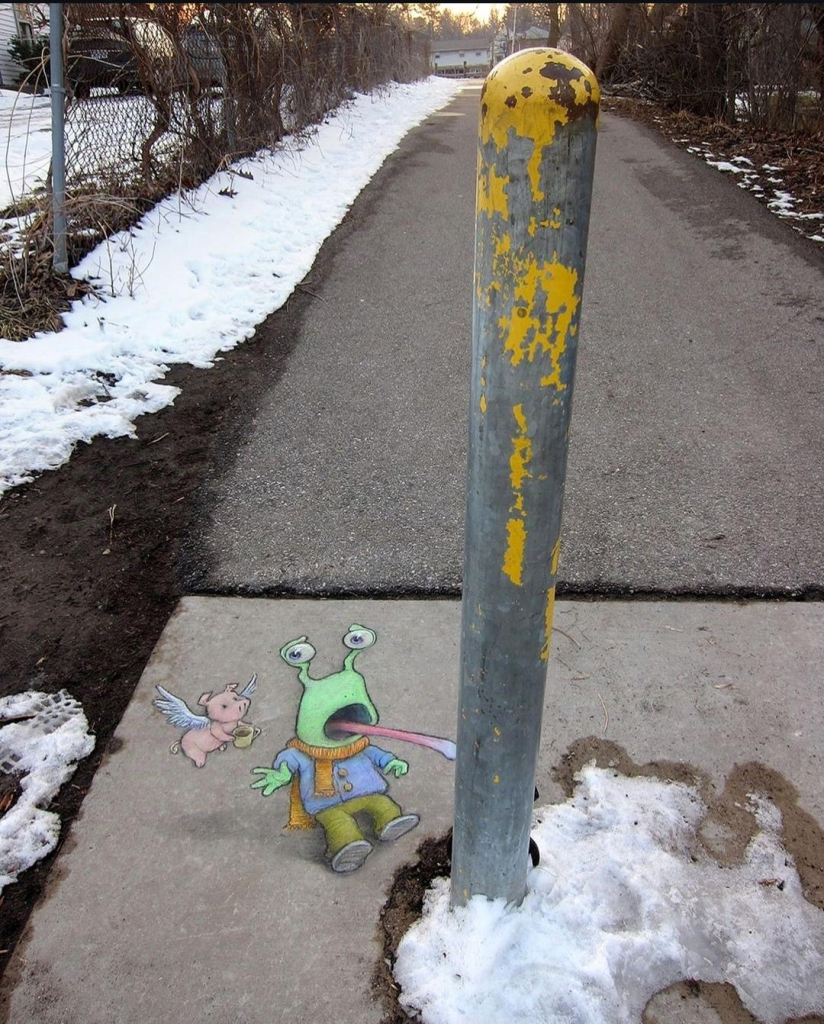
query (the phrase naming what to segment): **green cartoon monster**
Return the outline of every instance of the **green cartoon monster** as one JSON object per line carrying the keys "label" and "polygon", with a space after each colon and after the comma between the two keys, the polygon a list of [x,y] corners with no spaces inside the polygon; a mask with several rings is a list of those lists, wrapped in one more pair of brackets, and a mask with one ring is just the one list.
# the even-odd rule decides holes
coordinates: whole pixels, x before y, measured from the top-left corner
{"label": "green cartoon monster", "polygon": [[296,736],[277,755],[271,768],[259,767],[252,771],[262,777],[251,786],[267,796],[291,782],[289,829],[310,828],[319,823],[326,833],[326,854],[334,871],[344,873],[359,869],[374,848],[364,837],[355,815],[362,812],[369,816],[377,839],[384,842],[397,839],[416,827],[420,820],[417,814],[404,814],[400,806],[387,795],[388,785],[385,775],[404,776],[408,770],[407,762],[370,743],[366,734],[389,736],[435,748],[449,757],[450,741],[377,727],[379,715],[367,691],[364,678],[354,667],[359,654],[376,643],[375,631],[353,624],[342,641],[349,650],[341,670],[318,680],[309,676],[308,665],[317,652],[304,636],[287,643],[279,652],[285,663],[296,667],[303,690],[296,719]]}

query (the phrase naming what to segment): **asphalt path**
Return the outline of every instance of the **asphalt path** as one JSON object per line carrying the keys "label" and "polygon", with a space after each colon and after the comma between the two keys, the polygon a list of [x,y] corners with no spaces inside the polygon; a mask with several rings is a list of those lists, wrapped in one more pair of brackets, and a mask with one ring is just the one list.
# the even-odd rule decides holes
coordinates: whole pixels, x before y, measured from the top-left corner
{"label": "asphalt path", "polygon": [[[560,574],[566,592],[749,594],[816,593],[824,580],[824,456],[823,255],[725,177],[633,121],[605,114],[600,135],[573,423]],[[232,441],[200,495],[200,524],[190,538],[181,572],[188,590],[226,593],[401,594],[457,592],[461,578],[471,313],[477,89],[467,89],[448,107],[411,132],[358,199],[342,227],[329,239],[303,293],[312,297],[289,324],[291,354],[284,372],[262,380],[247,431]],[[277,327],[260,327],[283,339],[283,313]]]}

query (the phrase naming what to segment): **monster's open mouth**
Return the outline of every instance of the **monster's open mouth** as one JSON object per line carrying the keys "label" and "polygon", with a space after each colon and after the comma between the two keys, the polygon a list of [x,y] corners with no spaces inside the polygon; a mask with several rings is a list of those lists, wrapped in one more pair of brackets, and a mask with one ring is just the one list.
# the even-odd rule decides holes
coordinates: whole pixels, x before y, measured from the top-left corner
{"label": "monster's open mouth", "polygon": [[366,705],[358,703],[345,706],[332,714],[327,720],[324,727],[324,733],[330,740],[339,741],[351,738],[352,732],[351,728],[346,730],[336,728],[336,722],[344,722],[350,725],[354,723],[364,725],[371,725],[374,721],[372,713]]}

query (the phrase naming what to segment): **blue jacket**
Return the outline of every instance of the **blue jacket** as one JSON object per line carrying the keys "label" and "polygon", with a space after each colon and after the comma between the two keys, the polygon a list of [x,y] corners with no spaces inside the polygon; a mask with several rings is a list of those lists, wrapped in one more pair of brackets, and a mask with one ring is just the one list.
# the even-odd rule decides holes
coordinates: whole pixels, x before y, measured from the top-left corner
{"label": "blue jacket", "polygon": [[288,767],[293,776],[298,772],[301,799],[306,812],[311,815],[355,798],[385,793],[389,785],[381,772],[396,756],[371,744],[359,753],[345,759],[334,762],[333,772],[334,796],[315,796],[315,763],[312,757],[294,748],[287,748],[278,753],[273,763],[273,768],[277,769],[284,765]]}

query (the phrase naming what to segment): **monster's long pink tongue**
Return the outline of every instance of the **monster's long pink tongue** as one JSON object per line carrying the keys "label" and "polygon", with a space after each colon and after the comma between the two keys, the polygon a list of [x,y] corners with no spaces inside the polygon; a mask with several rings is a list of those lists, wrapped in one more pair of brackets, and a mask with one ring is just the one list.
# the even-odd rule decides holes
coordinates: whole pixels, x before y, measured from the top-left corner
{"label": "monster's long pink tongue", "polygon": [[456,760],[456,746],[454,742],[447,739],[405,731],[344,721],[335,721],[334,725],[336,730],[348,733],[385,737],[430,748],[440,753],[449,760]]}

